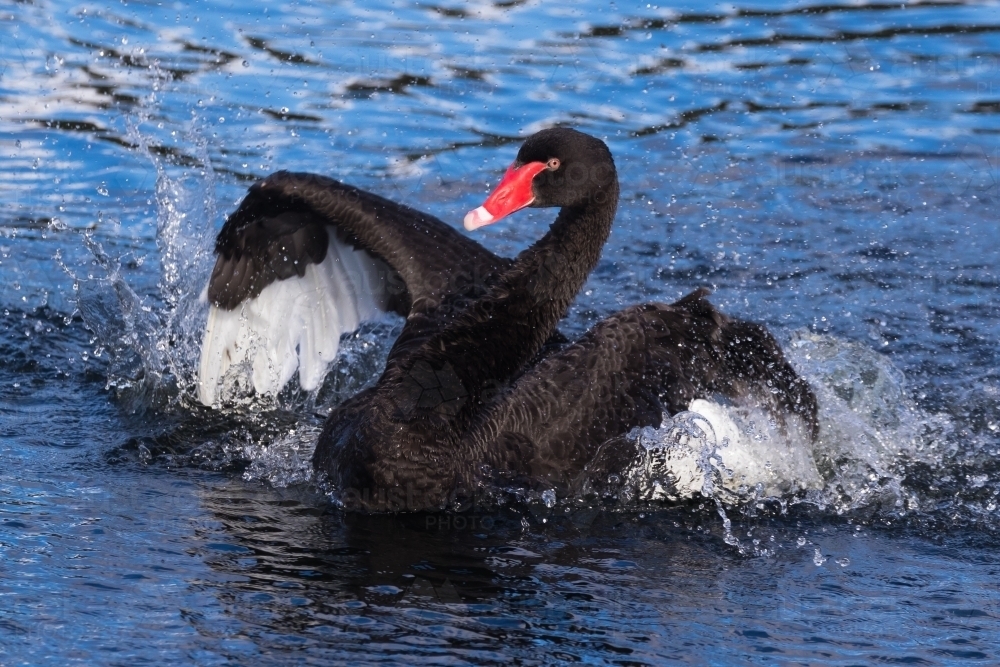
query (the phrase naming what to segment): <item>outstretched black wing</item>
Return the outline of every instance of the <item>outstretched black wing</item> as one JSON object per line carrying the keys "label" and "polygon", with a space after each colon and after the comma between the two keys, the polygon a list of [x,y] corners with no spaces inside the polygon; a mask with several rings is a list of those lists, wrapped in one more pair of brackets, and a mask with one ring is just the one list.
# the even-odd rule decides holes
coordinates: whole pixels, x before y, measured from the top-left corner
{"label": "outstretched black wing", "polygon": [[510,263],[435,217],[323,176],[281,171],[252,186],[236,211],[229,217],[218,235],[215,248],[218,258],[207,290],[210,303],[231,310],[246,299],[256,297],[269,283],[302,275],[309,264],[323,262],[331,238],[384,263],[384,269],[391,272],[377,297],[395,301],[398,311],[405,316],[413,303],[422,309],[432,308],[446,294],[475,281],[481,281]]}
{"label": "outstretched black wing", "polygon": [[253,385],[259,393],[276,393],[298,369],[303,389],[316,388],[337,351],[340,335],[383,312],[431,312],[449,292],[473,290],[510,263],[433,216],[316,174],[279,172],[252,186],[236,211],[228,218],[216,240],[217,259],[205,295],[212,306],[203,342],[199,376],[199,397],[204,404],[215,403],[227,370],[235,363],[250,363]]}

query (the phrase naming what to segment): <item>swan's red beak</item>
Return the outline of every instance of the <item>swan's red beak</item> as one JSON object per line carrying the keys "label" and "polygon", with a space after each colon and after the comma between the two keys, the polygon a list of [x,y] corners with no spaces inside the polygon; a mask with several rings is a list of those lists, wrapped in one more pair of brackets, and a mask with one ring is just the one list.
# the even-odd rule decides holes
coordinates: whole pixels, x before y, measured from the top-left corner
{"label": "swan's red beak", "polygon": [[464,219],[464,225],[467,230],[471,231],[483,226],[494,223],[506,216],[531,204],[534,200],[532,189],[532,180],[539,173],[547,168],[544,162],[531,162],[516,168],[511,164],[497,187],[480,207],[468,213]]}

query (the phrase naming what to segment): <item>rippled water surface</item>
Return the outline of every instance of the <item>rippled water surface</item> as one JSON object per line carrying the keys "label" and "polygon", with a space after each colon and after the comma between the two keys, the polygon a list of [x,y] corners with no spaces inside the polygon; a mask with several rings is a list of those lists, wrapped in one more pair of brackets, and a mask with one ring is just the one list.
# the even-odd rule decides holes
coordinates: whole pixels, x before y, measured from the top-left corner
{"label": "rippled water surface", "polygon": [[[1000,6],[992,2],[649,4],[579,2],[247,4],[25,2],[0,4],[0,664],[556,664],[996,664],[1000,659],[1000,312],[995,300],[1000,262]],[[342,513],[312,481],[307,461],[323,412],[376,376],[398,322],[378,322],[351,336],[318,396],[285,391],[276,401],[223,412],[197,407],[190,393],[204,313],[196,298],[208,274],[212,235],[252,181],[278,168],[326,173],[458,223],[495,183],[525,135],[553,124],[568,124],[607,140],[622,177],[622,201],[612,239],[563,328],[573,335],[627,304],[675,298],[704,284],[724,311],[768,324],[820,398],[821,440],[784,442],[748,417],[736,424],[756,443],[741,459],[691,438],[679,445],[684,419],[636,434],[650,455],[624,472],[622,497],[601,507],[549,495],[443,515],[362,516]],[[476,236],[502,255],[517,253],[545,230],[553,212],[536,209]],[[693,471],[687,489],[657,492],[656,457],[665,453]]]}

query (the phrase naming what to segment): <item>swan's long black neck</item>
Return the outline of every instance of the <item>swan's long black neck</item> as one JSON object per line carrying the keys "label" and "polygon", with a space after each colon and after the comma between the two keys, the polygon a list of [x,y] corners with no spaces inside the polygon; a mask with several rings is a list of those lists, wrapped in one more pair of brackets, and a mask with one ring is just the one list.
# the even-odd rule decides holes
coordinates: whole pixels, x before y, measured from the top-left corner
{"label": "swan's long black neck", "polygon": [[[520,255],[483,297],[476,301],[423,343],[419,356],[439,369],[451,363],[472,399],[466,405],[470,414],[491,389],[507,383],[533,359],[553,332],[599,259],[602,248],[608,237],[617,208],[618,186],[616,180],[589,204],[562,208],[547,234]],[[404,361],[401,372],[409,372]]]}
{"label": "swan's long black neck", "polygon": [[504,277],[510,286],[525,292],[529,297],[524,302],[541,315],[550,327],[546,337],[564,316],[570,304],[582,288],[599,259],[604,245],[609,235],[616,211],[618,198],[618,185],[614,183],[600,203],[562,208],[547,234],[519,255]]}

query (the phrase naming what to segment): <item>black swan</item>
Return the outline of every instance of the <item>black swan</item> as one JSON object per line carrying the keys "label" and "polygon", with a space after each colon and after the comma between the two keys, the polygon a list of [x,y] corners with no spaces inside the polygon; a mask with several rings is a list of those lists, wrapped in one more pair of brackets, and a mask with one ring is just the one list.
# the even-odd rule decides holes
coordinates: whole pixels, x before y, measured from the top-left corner
{"label": "black swan", "polygon": [[709,304],[702,289],[671,305],[652,303],[630,307],[601,321],[575,343],[563,344],[556,327],[598,260],[616,212],[620,188],[612,156],[603,141],[568,128],[552,128],[529,136],[494,193],[464,220],[467,230],[490,224],[525,206],[561,208],[548,233],[513,260],[500,258],[434,217],[318,175],[279,172],[254,185],[219,233],[216,244],[218,258],[206,292],[212,306],[202,351],[200,397],[206,405],[216,401],[220,383],[230,363],[252,363],[254,387],[261,392],[277,392],[298,369],[302,388],[315,389],[336,352],[339,335],[380,310],[394,310],[407,318],[378,381],[334,409],[326,420],[313,459],[314,469],[333,486],[346,506],[374,511],[429,510],[459,502],[481,483],[504,479],[537,486],[561,485],[582,471],[602,444],[682,410],[699,397],[754,398],[780,419],[796,413],[816,432],[816,400],[808,384],[798,377],[764,327],[726,317]]}

